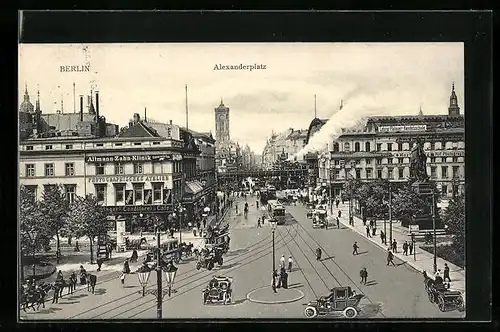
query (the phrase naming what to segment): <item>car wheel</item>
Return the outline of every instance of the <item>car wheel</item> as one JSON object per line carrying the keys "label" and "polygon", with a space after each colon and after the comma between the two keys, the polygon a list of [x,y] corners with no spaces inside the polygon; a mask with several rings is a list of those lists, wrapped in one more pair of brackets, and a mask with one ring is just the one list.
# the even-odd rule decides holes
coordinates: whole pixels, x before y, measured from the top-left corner
{"label": "car wheel", "polygon": [[313,318],[317,316],[317,311],[315,307],[309,306],[305,308],[304,313],[307,318]]}
{"label": "car wheel", "polygon": [[356,309],[352,307],[349,307],[345,309],[343,313],[346,318],[350,318],[351,319],[356,317],[357,315],[358,314]]}
{"label": "car wheel", "polygon": [[209,262],[207,266],[208,271],[209,270],[212,270],[214,266],[213,262]]}

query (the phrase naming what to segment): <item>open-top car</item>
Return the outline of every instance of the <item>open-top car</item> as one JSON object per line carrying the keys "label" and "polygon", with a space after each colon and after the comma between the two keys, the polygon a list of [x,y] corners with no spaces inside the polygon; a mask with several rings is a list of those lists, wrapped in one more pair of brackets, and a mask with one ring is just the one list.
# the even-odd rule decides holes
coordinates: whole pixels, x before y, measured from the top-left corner
{"label": "open-top car", "polygon": [[232,277],[218,276],[214,276],[209,282],[206,287],[202,291],[202,298],[203,304],[212,303],[218,303],[227,304],[232,301],[232,287],[233,279]]}
{"label": "open-top car", "polygon": [[449,289],[449,283],[437,282],[429,277],[424,271],[424,283],[427,294],[429,299],[431,303],[437,303],[440,311],[444,311],[456,309],[460,311],[465,311],[465,302],[461,292],[457,290],[453,290]]}
{"label": "open-top car", "polygon": [[360,300],[365,296],[362,294],[357,294],[350,287],[339,287],[333,288],[328,296],[322,296],[315,301],[308,302],[306,309],[305,307],[304,313],[307,318],[313,318],[319,315],[329,315],[338,313],[342,313],[345,318],[355,318],[358,314],[360,310],[358,307]]}

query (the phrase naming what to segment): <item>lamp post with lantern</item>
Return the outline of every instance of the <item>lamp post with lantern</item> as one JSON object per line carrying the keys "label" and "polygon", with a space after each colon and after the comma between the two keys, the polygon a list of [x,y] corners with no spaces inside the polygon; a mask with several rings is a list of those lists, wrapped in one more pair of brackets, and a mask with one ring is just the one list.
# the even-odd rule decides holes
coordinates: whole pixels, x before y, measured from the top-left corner
{"label": "lamp post with lantern", "polygon": [[277,222],[275,219],[271,219],[270,222],[272,233],[272,249],[273,247],[272,256],[272,261],[273,267],[272,272],[274,275],[275,267],[275,231],[277,226]]}

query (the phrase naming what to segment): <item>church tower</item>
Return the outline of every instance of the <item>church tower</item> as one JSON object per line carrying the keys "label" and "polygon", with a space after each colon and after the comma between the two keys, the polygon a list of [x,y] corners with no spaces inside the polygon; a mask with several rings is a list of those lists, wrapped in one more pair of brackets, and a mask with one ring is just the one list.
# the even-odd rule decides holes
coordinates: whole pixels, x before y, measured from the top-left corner
{"label": "church tower", "polygon": [[450,98],[450,102],[448,110],[449,110],[449,115],[453,116],[460,115],[460,109],[458,105],[458,102],[457,97],[455,92],[454,83],[452,85],[452,92]]}
{"label": "church tower", "polygon": [[20,106],[20,111],[28,113],[33,113],[34,111],[34,106],[30,101],[30,97],[27,90],[27,85],[25,85],[25,88],[24,99]]}
{"label": "church tower", "polygon": [[230,141],[229,126],[229,113],[230,109],[224,105],[221,98],[221,103],[215,110],[215,115],[216,135],[215,140],[216,138],[216,144],[222,144],[226,143]]}

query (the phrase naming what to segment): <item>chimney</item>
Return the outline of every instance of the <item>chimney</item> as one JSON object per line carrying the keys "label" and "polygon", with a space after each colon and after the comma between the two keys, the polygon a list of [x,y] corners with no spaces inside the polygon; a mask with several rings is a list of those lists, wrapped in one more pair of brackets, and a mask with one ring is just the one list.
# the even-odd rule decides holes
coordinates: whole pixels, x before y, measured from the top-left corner
{"label": "chimney", "polygon": [[80,121],[84,122],[83,121],[83,108],[84,102],[83,97],[84,99],[83,95],[80,95]]}
{"label": "chimney", "polygon": [[169,124],[172,125],[172,120],[169,120]]}
{"label": "chimney", "polygon": [[99,114],[100,116],[99,111],[99,91],[94,92],[96,93],[96,118],[98,122],[99,120]]}
{"label": "chimney", "polygon": [[147,110],[145,106],[144,113],[144,120],[142,121],[147,122]]}

